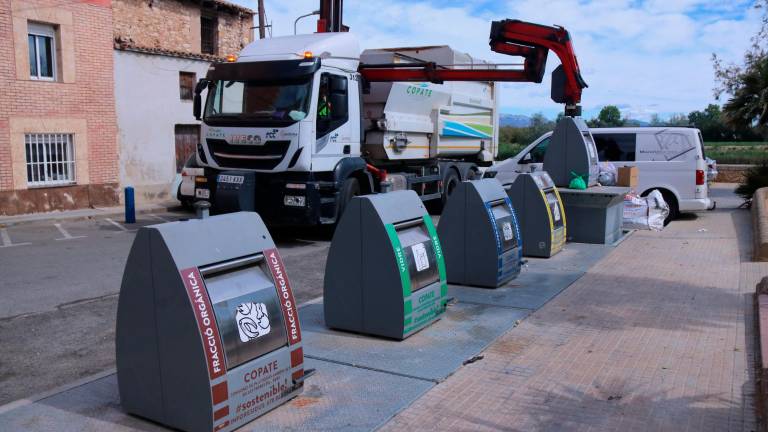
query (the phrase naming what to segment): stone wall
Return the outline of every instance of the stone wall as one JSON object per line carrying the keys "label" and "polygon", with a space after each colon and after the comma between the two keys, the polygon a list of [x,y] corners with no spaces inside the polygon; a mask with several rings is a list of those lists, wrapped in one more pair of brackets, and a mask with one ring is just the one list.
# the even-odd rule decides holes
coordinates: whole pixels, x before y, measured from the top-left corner
{"label": "stone wall", "polygon": [[741,183],[743,179],[745,174],[753,165],[718,165],[718,174],[714,182],[731,183]]}
{"label": "stone wall", "polygon": [[112,0],[115,20],[114,31],[114,38],[119,44],[131,47],[157,49],[180,53],[201,54],[201,15],[214,16],[218,19],[218,55],[223,57],[229,54],[234,54],[252,40],[253,13],[247,9],[222,5],[212,1],[213,7],[201,8],[200,2],[184,0]]}

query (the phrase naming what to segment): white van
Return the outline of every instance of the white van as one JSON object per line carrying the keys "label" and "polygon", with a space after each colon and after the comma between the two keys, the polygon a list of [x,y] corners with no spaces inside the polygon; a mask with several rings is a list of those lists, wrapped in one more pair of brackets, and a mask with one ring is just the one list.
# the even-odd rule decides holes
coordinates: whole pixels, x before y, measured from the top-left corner
{"label": "white van", "polygon": [[[699,129],[680,127],[628,127],[626,128],[590,128],[598,151],[599,161],[611,161],[617,166],[638,166],[638,185],[635,191],[644,196],[654,189],[659,189],[670,206],[670,220],[680,212],[700,211],[710,209],[714,203],[708,198],[707,169],[702,138]],[[545,153],[552,133],[547,132],[515,156],[497,163],[486,171],[485,177],[495,177],[503,184],[512,183],[517,173],[541,170]]]}

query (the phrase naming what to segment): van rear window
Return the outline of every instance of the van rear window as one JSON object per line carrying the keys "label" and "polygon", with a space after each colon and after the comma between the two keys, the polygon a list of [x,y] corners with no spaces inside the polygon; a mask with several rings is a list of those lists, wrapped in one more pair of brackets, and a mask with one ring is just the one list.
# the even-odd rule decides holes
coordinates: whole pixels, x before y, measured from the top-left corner
{"label": "van rear window", "polygon": [[608,134],[596,133],[593,131],[593,136],[598,153],[598,157],[600,161],[636,161],[636,134],[632,133],[622,133]]}

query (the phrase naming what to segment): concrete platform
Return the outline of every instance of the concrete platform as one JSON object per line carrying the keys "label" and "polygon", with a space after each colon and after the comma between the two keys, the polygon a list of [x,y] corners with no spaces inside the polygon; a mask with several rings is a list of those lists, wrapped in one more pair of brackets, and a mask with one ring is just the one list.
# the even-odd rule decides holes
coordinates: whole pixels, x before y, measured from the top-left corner
{"label": "concrete platform", "polygon": [[[549,259],[531,259],[519,277],[506,286],[495,290],[457,286],[450,286],[450,293],[456,299],[442,319],[402,342],[331,330],[325,327],[321,303],[311,303],[300,309],[307,368],[316,368],[317,373],[308,379],[302,395],[242,428],[241,430],[328,430],[359,431],[376,429],[410,405],[425,393],[460,369],[465,361],[480,353],[536,309],[545,304],[581,277],[589,268],[612,250],[612,246],[569,244],[563,252]],[[37,399],[12,403],[0,408],[0,430],[60,431],[147,431],[166,430],[161,426],[124,413],[120,408],[116,377],[113,373]]]}

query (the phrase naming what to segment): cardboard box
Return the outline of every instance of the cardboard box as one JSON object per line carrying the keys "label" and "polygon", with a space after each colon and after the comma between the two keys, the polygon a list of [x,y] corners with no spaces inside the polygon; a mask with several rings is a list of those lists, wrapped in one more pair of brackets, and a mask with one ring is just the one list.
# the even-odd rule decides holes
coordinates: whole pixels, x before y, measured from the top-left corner
{"label": "cardboard box", "polygon": [[638,176],[639,172],[637,167],[632,167],[626,166],[624,167],[619,167],[617,175],[617,186],[620,186],[634,188],[638,185]]}

